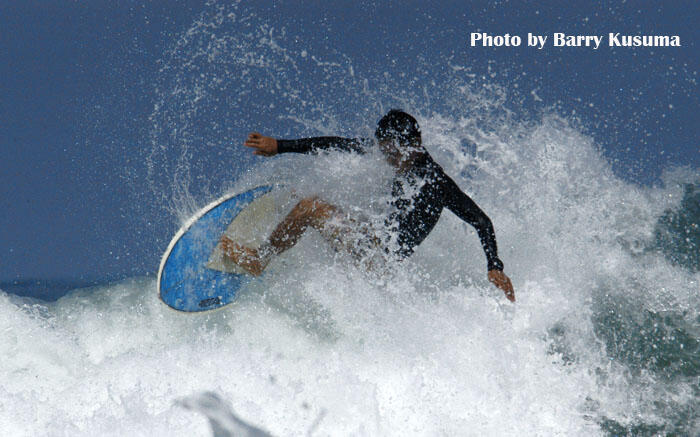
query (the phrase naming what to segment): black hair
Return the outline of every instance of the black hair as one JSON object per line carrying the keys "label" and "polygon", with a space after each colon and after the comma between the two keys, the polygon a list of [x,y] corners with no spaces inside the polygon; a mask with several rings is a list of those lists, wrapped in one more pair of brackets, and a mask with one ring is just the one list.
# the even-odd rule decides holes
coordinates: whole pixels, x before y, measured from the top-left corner
{"label": "black hair", "polygon": [[401,146],[417,145],[421,145],[421,131],[416,119],[404,111],[397,109],[392,109],[384,116],[379,120],[375,135],[378,141],[390,139],[397,140]]}

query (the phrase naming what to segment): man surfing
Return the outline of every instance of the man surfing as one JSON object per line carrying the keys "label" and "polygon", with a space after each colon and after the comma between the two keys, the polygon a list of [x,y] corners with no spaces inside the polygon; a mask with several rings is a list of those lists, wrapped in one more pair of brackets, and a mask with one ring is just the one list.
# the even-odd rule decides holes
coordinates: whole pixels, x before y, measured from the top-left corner
{"label": "man surfing", "polygon": [[[511,281],[503,272],[503,264],[498,257],[495,235],[491,220],[457,185],[432,158],[422,145],[421,132],[417,122],[412,116],[395,108],[381,118],[375,133],[376,141],[387,161],[395,170],[390,207],[382,229],[375,229],[360,217],[350,217],[339,208],[316,197],[303,198],[276,227],[265,244],[257,249],[242,246],[225,236],[221,238],[222,250],[227,257],[253,275],[260,275],[273,257],[294,246],[309,227],[316,229],[331,243],[336,243],[356,257],[372,257],[372,252],[385,254],[400,260],[407,258],[434,228],[445,207],[477,230],[487,261],[488,280],[505,292],[510,301],[515,302],[514,290]],[[327,149],[361,153],[374,144],[373,140],[332,137],[320,137],[291,140],[277,139],[252,132],[243,144],[253,149],[255,155],[270,157],[280,153],[312,153]]]}

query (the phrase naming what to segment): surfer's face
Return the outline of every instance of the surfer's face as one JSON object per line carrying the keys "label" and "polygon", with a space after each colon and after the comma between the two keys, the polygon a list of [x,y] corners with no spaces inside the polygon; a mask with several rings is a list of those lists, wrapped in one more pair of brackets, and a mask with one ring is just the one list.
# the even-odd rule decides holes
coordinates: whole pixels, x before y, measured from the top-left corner
{"label": "surfer's face", "polygon": [[403,154],[399,147],[397,146],[396,141],[389,139],[379,141],[379,146],[387,161],[391,165],[397,168],[399,168],[404,159]]}
{"label": "surfer's face", "polygon": [[415,158],[423,152],[421,147],[412,143],[408,145],[400,145],[399,142],[393,139],[379,140],[379,146],[388,163],[399,171],[403,171],[409,167]]}

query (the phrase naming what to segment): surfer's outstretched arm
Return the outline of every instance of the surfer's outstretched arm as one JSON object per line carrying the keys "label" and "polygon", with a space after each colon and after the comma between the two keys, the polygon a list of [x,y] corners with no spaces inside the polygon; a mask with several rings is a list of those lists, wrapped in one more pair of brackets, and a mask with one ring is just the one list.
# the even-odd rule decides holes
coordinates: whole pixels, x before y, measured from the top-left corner
{"label": "surfer's outstretched arm", "polygon": [[273,156],[279,153],[314,153],[323,150],[334,150],[360,153],[364,153],[366,148],[371,142],[370,140],[338,137],[318,137],[289,140],[281,139],[265,136],[256,132],[250,133],[243,145],[254,149],[254,154],[262,156]]}
{"label": "surfer's outstretched arm", "polygon": [[494,229],[491,221],[488,217],[469,196],[464,193],[451,178],[446,177],[443,186],[444,190],[443,194],[444,198],[445,206],[461,219],[474,227],[477,231],[484,251],[487,259],[488,280],[499,288],[503,290],[507,298],[512,301],[515,301],[514,290],[511,281],[503,272],[503,262],[498,258],[496,241]]}

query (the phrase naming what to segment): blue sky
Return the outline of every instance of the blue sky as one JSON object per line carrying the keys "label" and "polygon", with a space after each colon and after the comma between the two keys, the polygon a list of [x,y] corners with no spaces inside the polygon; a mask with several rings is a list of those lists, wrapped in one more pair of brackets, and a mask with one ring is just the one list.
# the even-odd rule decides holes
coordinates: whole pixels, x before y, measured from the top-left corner
{"label": "blue sky", "polygon": [[[163,211],[161,225],[148,222],[159,217],[159,206],[134,201],[133,193],[147,190],[124,181],[124,171],[139,175],[145,171],[138,148],[147,148],[148,116],[152,113],[163,55],[206,7],[203,1],[139,2],[28,1],[0,4],[0,67],[3,79],[0,88],[0,281],[45,278],[105,280],[155,272],[163,248],[160,244],[173,232],[172,218]],[[565,115],[575,111],[587,132],[600,144],[618,176],[639,184],[655,184],[664,169],[680,164],[700,168],[700,103],[697,86],[700,63],[699,39],[700,5],[696,2],[628,2],[624,3],[590,2],[311,2],[246,2],[239,6],[278,28],[285,28],[289,44],[297,44],[321,55],[345,55],[368,77],[386,71],[428,71],[426,76],[443,74],[446,61],[465,66],[510,90],[511,106],[528,114],[550,107]],[[467,47],[470,31],[526,36],[528,32],[607,35],[610,31],[633,35],[680,35],[681,48],[544,48],[497,48]],[[249,126],[234,126],[242,136]]]}

